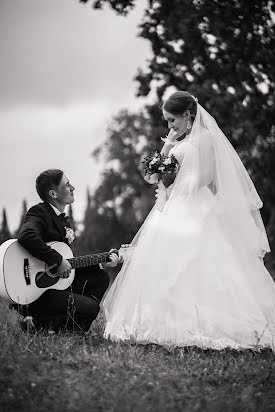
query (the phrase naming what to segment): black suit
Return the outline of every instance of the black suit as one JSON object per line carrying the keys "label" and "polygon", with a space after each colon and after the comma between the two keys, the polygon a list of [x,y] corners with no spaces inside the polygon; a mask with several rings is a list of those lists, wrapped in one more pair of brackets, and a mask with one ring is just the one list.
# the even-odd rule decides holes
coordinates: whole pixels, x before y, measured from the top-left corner
{"label": "black suit", "polygon": [[[50,322],[57,328],[66,326],[69,329],[77,329],[88,330],[92,322],[99,312],[99,304],[109,284],[109,275],[97,265],[89,268],[77,269],[71,287],[63,291],[59,290],[48,290],[38,299],[33,303],[28,306],[28,314],[32,315],[39,326],[47,326]],[[55,241],[59,241],[67,243],[65,226],[48,203],[44,202],[36,205],[29,209],[18,236],[19,243],[30,253],[35,257],[45,262],[49,265],[55,264],[58,265],[62,262],[62,256],[56,251],[46,244],[46,242]]]}

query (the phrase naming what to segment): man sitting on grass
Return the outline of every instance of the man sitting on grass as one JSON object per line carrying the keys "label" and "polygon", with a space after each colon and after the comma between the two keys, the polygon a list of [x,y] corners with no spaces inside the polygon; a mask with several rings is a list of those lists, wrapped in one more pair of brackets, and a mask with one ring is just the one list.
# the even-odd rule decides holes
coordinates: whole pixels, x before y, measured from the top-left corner
{"label": "man sitting on grass", "polygon": [[[60,330],[73,330],[77,332],[87,332],[91,324],[98,314],[100,309],[100,302],[109,284],[109,274],[103,269],[116,266],[120,261],[116,253],[110,253],[110,262],[86,268],[76,269],[74,280],[69,288],[64,290],[47,290],[34,302],[28,305],[13,306],[24,316],[21,325],[24,330],[29,329],[30,321],[34,330],[51,329],[56,332]],[[45,243],[55,241],[65,242],[70,245],[74,237],[73,232],[64,211],[66,206],[74,202],[74,188],[64,173],[58,169],[50,169],[41,173],[36,180],[36,190],[43,202],[31,207],[27,213],[25,219],[18,236],[18,242],[33,256],[43,261],[49,266],[57,265],[57,275],[61,278],[68,277],[72,269],[68,260],[64,259],[62,255]]]}

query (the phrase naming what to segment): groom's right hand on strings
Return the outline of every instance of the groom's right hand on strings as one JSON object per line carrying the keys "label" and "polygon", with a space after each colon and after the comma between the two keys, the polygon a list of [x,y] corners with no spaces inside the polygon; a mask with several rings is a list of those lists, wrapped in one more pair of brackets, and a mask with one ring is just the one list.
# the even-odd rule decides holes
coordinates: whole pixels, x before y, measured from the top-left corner
{"label": "groom's right hand on strings", "polygon": [[60,265],[59,265],[57,270],[57,274],[59,277],[60,278],[68,278],[70,274],[72,269],[71,265],[68,260],[67,260],[63,258]]}

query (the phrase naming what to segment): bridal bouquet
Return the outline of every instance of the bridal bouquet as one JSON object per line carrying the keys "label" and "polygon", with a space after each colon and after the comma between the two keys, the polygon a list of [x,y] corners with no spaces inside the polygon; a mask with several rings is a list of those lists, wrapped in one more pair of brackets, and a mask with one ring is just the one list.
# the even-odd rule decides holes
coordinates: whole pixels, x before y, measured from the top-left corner
{"label": "bridal bouquet", "polygon": [[161,180],[166,188],[170,186],[174,182],[179,166],[177,159],[174,155],[166,156],[156,151],[146,156],[143,160],[142,159],[144,175],[150,178],[151,176],[155,175],[157,181]]}

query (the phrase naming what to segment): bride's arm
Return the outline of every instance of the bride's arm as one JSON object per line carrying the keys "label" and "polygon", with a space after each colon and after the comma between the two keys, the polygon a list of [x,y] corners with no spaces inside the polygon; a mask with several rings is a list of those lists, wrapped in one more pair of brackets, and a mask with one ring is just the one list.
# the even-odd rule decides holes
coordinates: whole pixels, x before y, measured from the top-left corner
{"label": "bride's arm", "polygon": [[[161,151],[161,155],[162,154],[166,156],[170,153],[169,152],[173,146],[173,144],[172,143],[179,137],[175,130],[171,129],[170,128],[169,134],[167,136],[166,141],[163,146]],[[169,142],[170,140],[171,144]]]}

